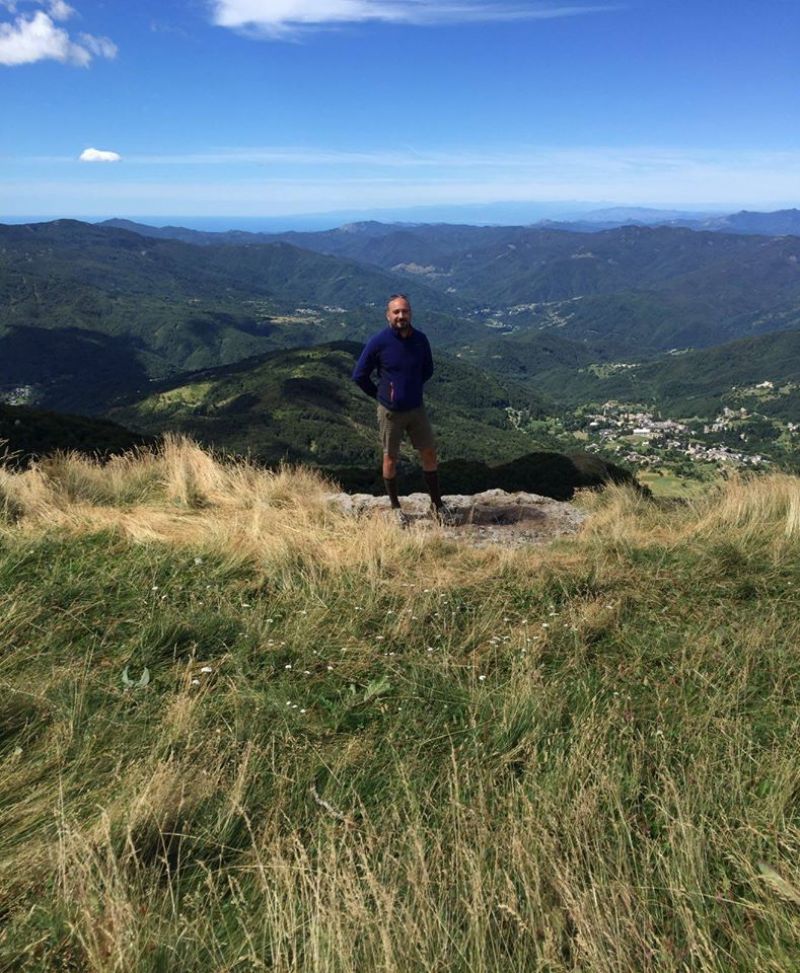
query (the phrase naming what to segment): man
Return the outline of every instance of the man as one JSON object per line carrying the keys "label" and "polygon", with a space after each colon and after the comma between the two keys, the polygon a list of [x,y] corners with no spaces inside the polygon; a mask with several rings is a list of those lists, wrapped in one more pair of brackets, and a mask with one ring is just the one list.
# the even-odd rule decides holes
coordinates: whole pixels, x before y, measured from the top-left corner
{"label": "man", "polygon": [[[412,327],[412,310],[408,299],[403,293],[390,296],[386,310],[388,326],[368,341],[353,372],[353,379],[366,394],[377,400],[378,421],[383,450],[383,476],[386,490],[401,527],[409,523],[401,507],[397,491],[396,468],[402,440],[406,432],[419,453],[427,489],[430,495],[435,518],[442,523],[449,519],[440,492],[435,438],[423,404],[423,385],[433,375],[433,361],[429,342],[425,335]],[[373,372],[377,373],[377,385],[371,378]]]}

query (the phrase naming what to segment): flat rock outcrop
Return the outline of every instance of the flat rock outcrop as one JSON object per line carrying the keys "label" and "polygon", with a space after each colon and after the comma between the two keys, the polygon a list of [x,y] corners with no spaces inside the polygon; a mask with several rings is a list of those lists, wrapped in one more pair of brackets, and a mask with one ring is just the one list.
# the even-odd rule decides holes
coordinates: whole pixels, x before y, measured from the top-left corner
{"label": "flat rock outcrop", "polygon": [[[402,508],[408,519],[410,530],[436,530],[475,546],[494,544],[510,547],[545,543],[557,537],[577,533],[587,515],[570,503],[555,500],[535,494],[492,489],[472,495],[447,495],[444,499],[453,521],[452,525],[440,526],[432,519],[430,499],[426,493],[416,493],[401,497]],[[354,517],[392,515],[388,498],[369,495],[340,493],[329,495],[329,501]]]}

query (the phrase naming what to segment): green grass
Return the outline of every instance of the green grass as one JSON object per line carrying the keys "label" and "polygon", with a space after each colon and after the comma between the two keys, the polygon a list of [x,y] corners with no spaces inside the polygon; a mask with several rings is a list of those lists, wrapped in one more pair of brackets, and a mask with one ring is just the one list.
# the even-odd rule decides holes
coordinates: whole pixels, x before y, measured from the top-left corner
{"label": "green grass", "polygon": [[714,489],[717,484],[714,480],[699,479],[682,477],[671,473],[662,474],[652,471],[637,471],[637,480],[644,486],[648,487],[656,498],[697,498]]}
{"label": "green grass", "polygon": [[[543,551],[474,551],[432,533],[402,532],[381,521],[353,523],[324,507],[321,484],[308,475],[221,467],[189,445],[168,443],[162,458],[113,463],[103,472],[78,459],[2,480],[0,497],[12,498],[0,536],[0,970],[573,971],[795,970],[800,918],[797,742],[800,665],[799,483],[787,477],[724,485],[715,497],[666,508],[615,488],[596,500],[584,535]],[[125,689],[124,668],[135,680],[147,666],[149,685]]]}

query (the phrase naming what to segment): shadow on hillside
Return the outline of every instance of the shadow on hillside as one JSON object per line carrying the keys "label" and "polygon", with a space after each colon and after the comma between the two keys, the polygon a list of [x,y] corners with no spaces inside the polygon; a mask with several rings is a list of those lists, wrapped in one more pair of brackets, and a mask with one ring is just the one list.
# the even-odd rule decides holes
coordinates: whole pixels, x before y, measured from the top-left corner
{"label": "shadow on hillside", "polygon": [[77,412],[91,415],[103,412],[111,401],[126,390],[148,387],[148,375],[140,362],[136,343],[130,337],[112,336],[77,328],[49,329],[15,325],[8,333],[0,338],[0,385],[36,386],[36,404],[42,408]]}
{"label": "shadow on hillside", "polygon": [[[599,488],[609,483],[629,484],[647,495],[650,491],[638,483],[632,473],[612,463],[587,453],[568,455],[551,452],[533,452],[508,463],[491,466],[477,461],[453,460],[440,464],[440,476],[443,493],[470,495],[492,489],[502,489],[508,492],[528,492],[564,501],[572,499],[578,488]],[[379,496],[385,491],[380,469],[351,468],[329,469],[324,471],[348,493],[360,492]],[[424,491],[424,482],[419,468],[401,469],[398,473],[398,487],[401,494]]]}
{"label": "shadow on hillside", "polygon": [[158,441],[153,437],[139,435],[109,420],[37,410],[21,406],[9,406],[0,403],[0,468],[25,469],[34,460],[58,451],[74,451],[102,459],[145,446],[155,448]]}

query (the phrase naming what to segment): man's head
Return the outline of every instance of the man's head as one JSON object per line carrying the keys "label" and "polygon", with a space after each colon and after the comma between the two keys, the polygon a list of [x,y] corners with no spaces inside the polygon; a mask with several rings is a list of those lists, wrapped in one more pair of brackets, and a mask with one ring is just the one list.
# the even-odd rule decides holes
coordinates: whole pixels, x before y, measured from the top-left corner
{"label": "man's head", "polygon": [[409,300],[405,295],[399,294],[395,294],[390,297],[386,309],[386,317],[390,327],[398,334],[405,336],[411,332],[412,311]]}

